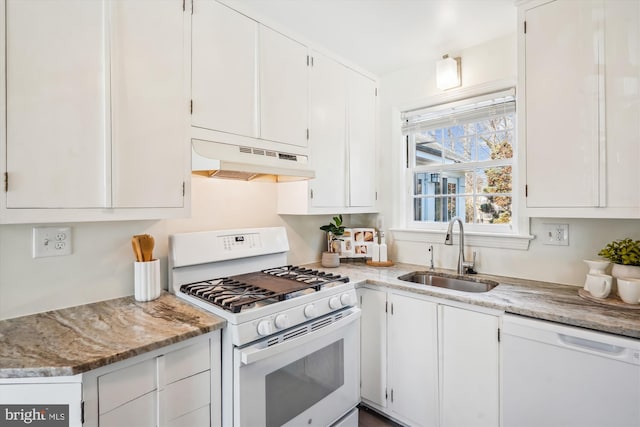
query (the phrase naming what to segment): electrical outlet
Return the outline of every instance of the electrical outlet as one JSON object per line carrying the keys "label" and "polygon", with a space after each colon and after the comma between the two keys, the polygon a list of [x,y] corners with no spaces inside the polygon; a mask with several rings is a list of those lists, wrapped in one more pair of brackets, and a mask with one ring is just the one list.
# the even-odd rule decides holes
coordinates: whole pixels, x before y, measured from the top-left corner
{"label": "electrical outlet", "polygon": [[569,244],[569,237],[568,224],[543,224],[543,244],[547,245],[568,246]]}
{"label": "electrical outlet", "polygon": [[33,258],[35,258],[70,255],[72,252],[72,238],[71,227],[33,227]]}

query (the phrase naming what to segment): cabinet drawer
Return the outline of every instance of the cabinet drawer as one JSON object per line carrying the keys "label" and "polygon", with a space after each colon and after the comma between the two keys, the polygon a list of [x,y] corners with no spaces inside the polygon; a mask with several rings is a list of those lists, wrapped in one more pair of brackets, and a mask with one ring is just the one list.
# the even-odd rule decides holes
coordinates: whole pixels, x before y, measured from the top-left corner
{"label": "cabinet drawer", "polygon": [[138,364],[103,375],[98,378],[99,400],[99,413],[103,414],[138,397],[146,394],[156,389],[156,360],[152,359]]}
{"label": "cabinet drawer", "polygon": [[156,427],[156,401],[156,393],[150,392],[107,413],[99,415],[99,423],[100,427]]}
{"label": "cabinet drawer", "polygon": [[168,421],[166,425],[168,427],[189,427],[202,426],[202,427],[211,425],[210,414],[210,407],[211,406],[207,405],[203,407],[184,415],[172,420]]}
{"label": "cabinet drawer", "polygon": [[162,405],[163,417],[166,420],[172,420],[195,410],[210,403],[210,396],[211,382],[210,371],[206,371],[190,377],[176,382],[167,386],[164,390],[160,391],[160,404]]}
{"label": "cabinet drawer", "polygon": [[164,357],[164,384],[170,384],[176,381],[210,369],[210,362],[209,339],[185,348],[168,353]]}

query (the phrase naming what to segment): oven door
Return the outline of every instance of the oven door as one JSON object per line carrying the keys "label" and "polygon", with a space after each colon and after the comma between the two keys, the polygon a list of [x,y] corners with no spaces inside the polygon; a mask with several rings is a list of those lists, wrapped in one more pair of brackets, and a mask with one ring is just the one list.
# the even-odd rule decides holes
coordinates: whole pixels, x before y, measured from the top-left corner
{"label": "oven door", "polygon": [[333,314],[294,328],[247,347],[234,349],[234,426],[328,426],[355,407],[359,401],[359,337],[360,309],[350,308],[337,314]]}

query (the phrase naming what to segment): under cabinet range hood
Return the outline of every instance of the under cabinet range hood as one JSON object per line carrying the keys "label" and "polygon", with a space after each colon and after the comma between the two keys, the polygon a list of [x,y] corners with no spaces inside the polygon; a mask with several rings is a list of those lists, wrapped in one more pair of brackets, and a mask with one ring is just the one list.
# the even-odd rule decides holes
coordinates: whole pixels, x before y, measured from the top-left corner
{"label": "under cabinet range hood", "polygon": [[249,181],[254,180],[279,182],[311,179],[315,177],[315,172],[309,168],[307,156],[266,149],[208,141],[196,139],[192,139],[192,169],[193,173],[210,177]]}

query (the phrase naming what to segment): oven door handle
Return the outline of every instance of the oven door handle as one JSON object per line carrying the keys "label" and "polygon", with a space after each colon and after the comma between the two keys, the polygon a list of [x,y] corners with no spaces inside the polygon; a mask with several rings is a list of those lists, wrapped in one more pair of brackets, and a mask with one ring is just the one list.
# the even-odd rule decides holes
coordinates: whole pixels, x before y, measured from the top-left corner
{"label": "oven door handle", "polygon": [[240,351],[240,359],[242,364],[249,365],[271,357],[274,355],[290,350],[298,346],[303,345],[316,340],[321,337],[329,334],[359,319],[361,315],[360,309],[356,309],[349,315],[329,325],[315,331],[306,334],[266,348],[255,349],[249,348]]}

